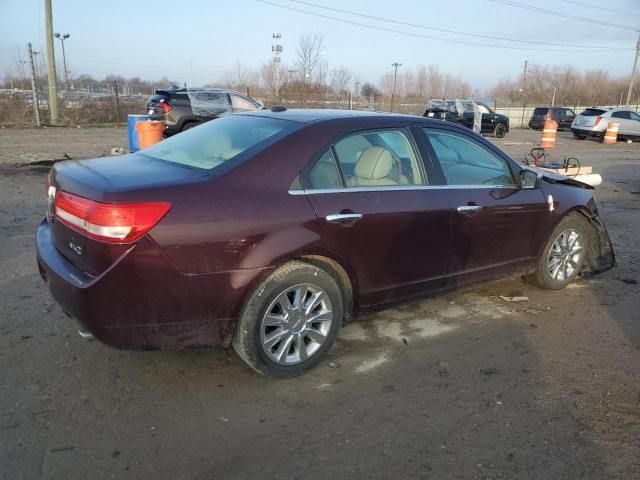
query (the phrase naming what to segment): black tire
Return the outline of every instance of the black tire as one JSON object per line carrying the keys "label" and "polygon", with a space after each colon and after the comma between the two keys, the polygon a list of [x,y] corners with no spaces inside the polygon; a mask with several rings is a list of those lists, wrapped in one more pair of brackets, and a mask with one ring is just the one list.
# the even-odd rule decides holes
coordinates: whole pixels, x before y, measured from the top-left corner
{"label": "black tire", "polygon": [[188,130],[195,127],[199,125],[199,123],[195,122],[188,122],[184,124],[181,130],[181,132]]}
{"label": "black tire", "polygon": [[[586,220],[579,217],[579,214],[571,214],[561,220],[551,234],[538,261],[537,268],[535,272],[525,278],[532,283],[542,288],[556,290],[563,288],[576,278],[580,273],[588,256],[593,236],[591,231],[592,227],[588,224]],[[581,237],[579,241],[582,243],[582,249],[578,257],[572,257],[569,263],[575,265],[572,272],[567,275],[567,269],[564,273],[564,278],[554,278],[549,270],[552,255],[558,257],[552,250],[556,241],[562,235],[570,231],[577,232]]]}
{"label": "black tire", "polygon": [[583,140],[586,139],[587,134],[581,134],[574,131],[575,132],[572,132],[575,139],[579,140]]}
{"label": "black tire", "polygon": [[495,127],[493,133],[494,137],[497,138],[504,138],[507,132],[507,128],[505,124],[503,123],[497,123]]}
{"label": "black tire", "polygon": [[[274,378],[284,378],[298,376],[318,364],[333,345],[342,323],[344,311],[342,292],[333,277],[319,267],[300,261],[293,261],[282,266],[274,271],[256,287],[243,308],[232,341],[233,347],[241,359],[261,375]],[[301,284],[308,284],[322,290],[328,297],[333,315],[330,326],[324,341],[317,350],[304,361],[289,365],[280,364],[269,357],[262,344],[263,319],[272,305],[288,288],[294,288]]]}

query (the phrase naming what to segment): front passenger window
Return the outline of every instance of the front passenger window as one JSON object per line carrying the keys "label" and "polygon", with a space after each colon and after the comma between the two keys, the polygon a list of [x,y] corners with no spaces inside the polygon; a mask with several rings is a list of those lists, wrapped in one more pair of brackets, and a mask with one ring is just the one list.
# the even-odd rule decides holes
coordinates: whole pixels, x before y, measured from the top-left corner
{"label": "front passenger window", "polygon": [[425,128],[425,134],[433,149],[441,166],[448,185],[456,185],[473,186],[482,185],[505,186],[511,187],[515,185],[511,171],[505,160],[504,160],[477,141],[461,134],[433,129]]}

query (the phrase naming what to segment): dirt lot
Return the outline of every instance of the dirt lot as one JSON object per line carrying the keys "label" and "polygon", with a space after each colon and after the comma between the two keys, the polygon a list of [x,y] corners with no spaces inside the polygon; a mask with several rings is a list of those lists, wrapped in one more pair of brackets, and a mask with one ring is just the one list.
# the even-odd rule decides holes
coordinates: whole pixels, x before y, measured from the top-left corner
{"label": "dirt lot", "polygon": [[[261,378],[245,367],[232,351],[122,352],[79,338],[72,324],[53,303],[36,270],[33,235],[45,209],[44,181],[47,167],[24,165],[30,162],[101,155],[127,142],[124,129],[0,129],[0,478],[9,479],[165,478],[170,479],[268,478],[547,479],[640,479],[640,287],[635,281],[640,280],[640,144],[606,146],[561,134],[555,156],[574,155],[603,175],[605,182],[597,191],[601,210],[609,227],[619,263],[615,269],[557,292],[537,290],[516,278],[422,301],[372,315],[345,327],[329,359],[309,374],[293,380],[274,381]],[[517,159],[530,149],[540,133],[516,130],[497,143]],[[499,294],[516,290],[529,297],[529,302],[514,304],[500,300]]]}

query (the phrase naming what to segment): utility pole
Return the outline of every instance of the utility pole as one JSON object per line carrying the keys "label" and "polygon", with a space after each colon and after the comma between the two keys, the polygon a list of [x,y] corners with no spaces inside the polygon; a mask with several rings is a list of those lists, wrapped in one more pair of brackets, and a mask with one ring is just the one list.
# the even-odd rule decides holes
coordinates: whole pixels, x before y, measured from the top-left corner
{"label": "utility pole", "polygon": [[117,120],[117,124],[120,125],[120,109],[119,98],[118,85],[117,81],[114,80],[114,90],[116,105]]}
{"label": "utility pole", "polygon": [[46,35],[47,53],[48,81],[48,99],[50,115],[50,121],[52,125],[58,124],[58,109],[57,88],[56,81],[57,79],[56,72],[54,46],[52,22],[52,0],[45,0],[45,6]]}
{"label": "utility pole", "polygon": [[626,106],[629,106],[635,78],[638,59],[640,52],[640,33],[638,40],[636,44],[636,48],[633,66],[626,101]]}
{"label": "utility pole", "polygon": [[359,94],[359,88],[360,82],[361,81],[357,80],[353,83],[355,84],[355,89],[354,96],[357,98]]}
{"label": "utility pole", "polygon": [[31,43],[28,43],[28,50],[30,66],[31,85],[32,97],[32,101],[34,112],[35,121],[37,126],[40,127],[41,123],[39,111],[36,84],[36,80],[35,65],[33,56],[33,52]]}
{"label": "utility pole", "polygon": [[397,62],[395,62],[391,65],[394,67],[394,79],[392,92],[391,101],[390,111],[393,112],[394,104],[394,99],[396,87],[397,77],[397,71],[400,66],[402,66],[402,64]]}
{"label": "utility pole", "polygon": [[523,72],[522,86],[521,90],[523,97],[523,105],[521,121],[521,128],[523,128],[524,124],[525,115],[526,103],[525,90],[526,92],[526,78],[528,65],[528,61],[525,60]]}

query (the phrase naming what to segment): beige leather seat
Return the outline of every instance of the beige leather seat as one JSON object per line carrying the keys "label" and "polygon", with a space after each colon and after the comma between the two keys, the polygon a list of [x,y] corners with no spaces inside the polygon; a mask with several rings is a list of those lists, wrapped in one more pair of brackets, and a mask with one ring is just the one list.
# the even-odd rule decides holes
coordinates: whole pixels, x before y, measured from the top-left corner
{"label": "beige leather seat", "polygon": [[408,183],[405,177],[404,182],[400,179],[398,181],[391,178],[394,165],[394,160],[390,151],[382,147],[376,146],[371,146],[363,150],[355,166],[354,172],[354,176],[347,179],[347,186],[374,186],[397,185],[402,183]]}

